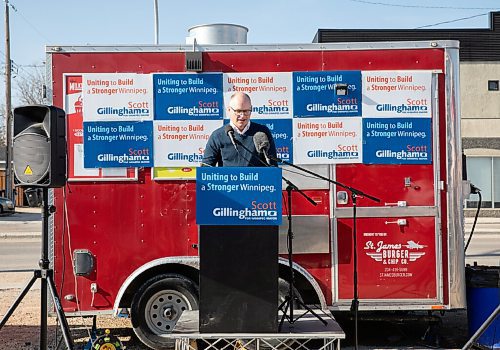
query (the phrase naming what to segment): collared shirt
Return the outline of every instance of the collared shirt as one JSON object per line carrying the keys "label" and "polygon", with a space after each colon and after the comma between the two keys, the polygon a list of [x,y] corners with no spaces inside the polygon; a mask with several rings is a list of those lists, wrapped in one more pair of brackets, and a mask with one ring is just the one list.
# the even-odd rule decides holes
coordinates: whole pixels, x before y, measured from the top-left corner
{"label": "collared shirt", "polygon": [[231,122],[233,121],[230,121],[230,124],[231,126],[235,131],[236,132],[241,135],[245,134],[245,133],[250,127],[251,121],[249,120],[245,128],[241,131]]}
{"label": "collared shirt", "polygon": [[259,132],[265,133],[267,135],[270,145],[268,152],[268,157],[276,157],[276,149],[272,135],[268,127],[253,121],[243,135],[235,132],[234,137],[237,143],[237,147],[234,147],[226,130],[227,124],[213,131],[206,145],[202,162],[204,165],[215,166],[237,166],[241,167],[250,166],[255,167],[264,166],[264,155],[257,151],[254,140],[254,136]]}

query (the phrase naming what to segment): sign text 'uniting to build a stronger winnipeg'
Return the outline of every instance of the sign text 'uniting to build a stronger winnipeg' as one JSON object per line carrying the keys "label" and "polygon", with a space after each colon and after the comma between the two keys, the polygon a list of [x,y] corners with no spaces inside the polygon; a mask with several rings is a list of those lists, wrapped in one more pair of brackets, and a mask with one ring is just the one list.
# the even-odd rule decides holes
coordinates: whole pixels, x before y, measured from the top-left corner
{"label": "sign text 'uniting to build a stronger winnipeg'", "polygon": [[81,88],[83,100],[78,101],[83,112],[83,164],[85,168],[138,167],[196,167],[200,165],[206,143],[211,133],[228,121],[226,110],[231,95],[239,91],[248,93],[252,99],[252,119],[269,127],[275,142],[279,158],[295,164],[328,164],[351,163],[378,164],[432,164],[432,122],[431,85],[432,71],[308,71],[299,72],[209,73],[166,73],[144,74],[122,73],[83,74]]}
{"label": "sign text 'uniting to build a stronger winnipeg'", "polygon": [[280,225],[282,220],[281,183],[281,169],[274,167],[243,168],[227,167],[202,167],[197,170],[197,197],[196,206],[197,224],[202,225]]}

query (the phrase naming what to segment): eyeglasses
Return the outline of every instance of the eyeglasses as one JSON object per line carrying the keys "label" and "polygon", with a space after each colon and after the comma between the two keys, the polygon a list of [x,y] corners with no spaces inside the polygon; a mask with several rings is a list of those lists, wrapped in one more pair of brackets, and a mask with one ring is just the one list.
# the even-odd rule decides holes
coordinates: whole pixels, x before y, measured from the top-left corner
{"label": "eyeglasses", "polygon": [[246,110],[234,109],[231,107],[229,107],[233,112],[234,113],[238,115],[250,116],[249,115],[251,114],[252,110],[250,109]]}

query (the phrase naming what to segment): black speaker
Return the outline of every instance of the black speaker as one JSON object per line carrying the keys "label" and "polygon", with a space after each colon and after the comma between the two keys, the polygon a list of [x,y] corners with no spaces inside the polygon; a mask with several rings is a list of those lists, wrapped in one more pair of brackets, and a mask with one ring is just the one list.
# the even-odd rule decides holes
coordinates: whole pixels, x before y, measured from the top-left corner
{"label": "black speaker", "polygon": [[66,181],[66,136],[65,113],[62,109],[53,106],[39,105],[29,105],[15,108],[14,113],[13,152],[13,166],[15,177],[15,184],[19,186],[40,187],[63,187]]}

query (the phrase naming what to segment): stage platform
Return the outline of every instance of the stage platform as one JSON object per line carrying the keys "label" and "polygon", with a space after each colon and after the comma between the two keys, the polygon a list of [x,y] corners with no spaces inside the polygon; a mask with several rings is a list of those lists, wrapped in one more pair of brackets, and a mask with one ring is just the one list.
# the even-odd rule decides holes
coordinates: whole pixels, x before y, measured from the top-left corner
{"label": "stage platform", "polygon": [[[199,314],[197,310],[183,312],[173,331],[169,336],[176,339],[176,350],[196,350],[200,349],[209,350],[225,349],[230,350],[291,349],[299,349],[306,350],[310,349],[325,350],[340,349],[340,340],[345,338],[345,334],[335,319],[322,314],[319,310],[314,310],[327,322],[326,326],[309,312],[291,325],[286,319],[279,333],[199,333]],[[295,310],[294,317],[304,314],[304,310]],[[254,315],[242,315],[242,317],[254,317]],[[280,314],[278,320],[282,319]]]}

